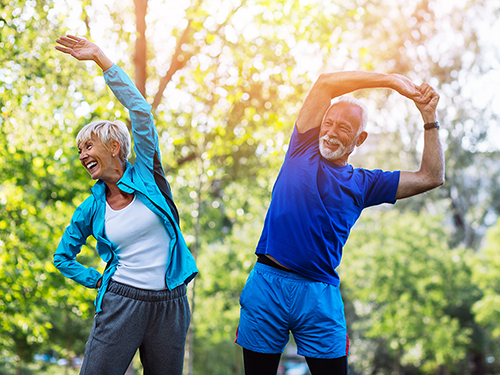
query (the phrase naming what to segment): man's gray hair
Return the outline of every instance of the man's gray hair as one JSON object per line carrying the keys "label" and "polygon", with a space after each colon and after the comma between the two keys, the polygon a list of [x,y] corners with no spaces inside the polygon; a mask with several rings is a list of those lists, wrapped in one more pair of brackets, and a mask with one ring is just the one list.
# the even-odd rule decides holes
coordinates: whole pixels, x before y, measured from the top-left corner
{"label": "man's gray hair", "polygon": [[85,142],[92,138],[93,133],[102,143],[106,149],[107,149],[111,142],[115,140],[120,143],[120,148],[119,159],[126,162],[131,152],[131,138],[130,133],[126,125],[122,121],[116,120],[118,121],[96,121],[88,124],[80,130],[76,138],[77,147],[83,142]]}
{"label": "man's gray hair", "polygon": [[325,116],[331,108],[336,104],[341,103],[345,103],[349,104],[354,105],[361,109],[361,121],[358,133],[359,134],[363,131],[365,131],[368,120],[368,109],[366,105],[364,103],[357,99],[353,97],[349,96],[343,96],[336,98],[336,99],[328,109],[326,113],[325,112]]}

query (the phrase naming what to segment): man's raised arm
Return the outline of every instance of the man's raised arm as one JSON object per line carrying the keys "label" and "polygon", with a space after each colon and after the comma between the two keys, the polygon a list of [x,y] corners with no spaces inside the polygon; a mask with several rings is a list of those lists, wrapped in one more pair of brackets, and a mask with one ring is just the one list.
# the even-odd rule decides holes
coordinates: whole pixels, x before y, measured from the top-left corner
{"label": "man's raised arm", "polygon": [[422,95],[422,102],[414,102],[421,113],[423,121],[425,125],[424,136],[424,146],[420,168],[419,170],[414,172],[406,171],[402,171],[400,175],[400,179],[396,195],[396,199],[400,199],[405,198],[428,191],[441,185],[444,183],[444,172],[445,168],[444,155],[438,133],[439,127],[436,110],[439,99],[439,96],[430,85],[423,83],[420,87]]}
{"label": "man's raised arm", "polygon": [[302,133],[310,129],[320,126],[324,115],[326,111],[329,107],[333,98],[361,89],[372,88],[390,88],[397,91],[402,95],[419,103],[423,102],[421,90],[412,81],[401,75],[359,71],[341,71],[343,72],[322,73],[314,84],[307,96],[299,113],[297,121],[297,130]]}

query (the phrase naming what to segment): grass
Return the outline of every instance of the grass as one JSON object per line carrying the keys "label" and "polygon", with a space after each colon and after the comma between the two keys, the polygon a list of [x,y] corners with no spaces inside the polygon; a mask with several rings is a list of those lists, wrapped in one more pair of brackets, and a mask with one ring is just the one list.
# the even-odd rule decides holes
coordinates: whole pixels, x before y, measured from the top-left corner
{"label": "grass", "polygon": [[[43,362],[38,361],[33,363],[27,364],[21,367],[19,375],[79,375],[79,368],[70,368],[49,363]],[[15,363],[11,362],[0,362],[0,375],[16,375],[16,370]]]}

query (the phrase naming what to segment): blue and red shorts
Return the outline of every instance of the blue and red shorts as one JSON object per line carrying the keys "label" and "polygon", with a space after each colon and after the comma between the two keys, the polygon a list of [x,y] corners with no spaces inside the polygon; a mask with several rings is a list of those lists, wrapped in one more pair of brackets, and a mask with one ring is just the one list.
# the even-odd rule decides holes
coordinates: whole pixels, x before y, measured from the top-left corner
{"label": "blue and red shorts", "polygon": [[339,358],[349,354],[349,344],[344,313],[344,307],[339,288],[333,285],[313,280],[292,272],[285,271],[260,263],[256,263],[241,294],[240,301],[241,308],[239,326],[237,332],[236,343],[249,350],[262,353],[282,353],[289,339],[289,333],[292,332],[297,346],[297,353],[306,357],[317,358]]}

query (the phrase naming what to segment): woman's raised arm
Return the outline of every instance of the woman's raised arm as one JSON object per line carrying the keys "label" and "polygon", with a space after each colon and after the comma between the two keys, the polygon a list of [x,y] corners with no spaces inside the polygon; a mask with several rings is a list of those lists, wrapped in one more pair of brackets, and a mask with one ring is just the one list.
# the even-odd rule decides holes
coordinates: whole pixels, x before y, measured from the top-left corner
{"label": "woman's raised arm", "polygon": [[81,61],[91,60],[96,62],[97,65],[104,71],[110,68],[114,64],[97,45],[83,38],[71,35],[65,35],[55,41],[59,44],[54,47],[59,51],[68,54]]}

